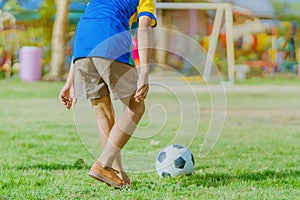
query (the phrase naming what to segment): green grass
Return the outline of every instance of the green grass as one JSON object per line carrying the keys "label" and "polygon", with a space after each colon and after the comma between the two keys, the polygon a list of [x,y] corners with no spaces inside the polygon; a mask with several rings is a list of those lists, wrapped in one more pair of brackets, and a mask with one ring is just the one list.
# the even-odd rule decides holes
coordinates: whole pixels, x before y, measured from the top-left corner
{"label": "green grass", "polygon": [[299,85],[300,83],[300,79],[298,74],[272,74],[274,75],[269,75],[264,77],[262,76],[255,76],[248,78],[245,80],[237,80],[237,84],[242,85],[262,85],[260,84],[267,85]]}
{"label": "green grass", "polygon": [[[47,82],[25,83],[18,80],[1,80],[0,85],[0,199],[238,199],[299,199],[300,193],[300,117],[299,108],[300,90],[295,89],[296,84],[285,80],[284,87],[277,83],[272,90],[260,90],[263,80],[243,82],[236,86],[226,86],[227,94],[227,115],[225,125],[221,136],[214,150],[205,158],[198,158],[200,136],[195,138],[195,142],[190,147],[196,158],[195,170],[192,176],[162,179],[155,173],[129,173],[133,183],[130,189],[120,190],[113,189],[90,178],[87,173],[94,159],[81,142],[74,124],[72,112],[65,110],[60,104],[57,97],[63,83],[51,83]],[[199,94],[201,112],[200,133],[207,128],[210,116],[208,107],[210,100],[205,92]],[[127,149],[137,151],[158,148],[147,143],[140,143],[135,138],[128,143]],[[158,102],[168,102],[166,95],[152,91],[153,98],[157,98]],[[171,132],[179,126],[170,117],[170,121],[166,130]],[[168,143],[169,137],[160,137],[160,146]],[[291,90],[285,90],[289,84],[293,86]],[[136,162],[141,167],[145,164]],[[142,123],[147,127],[147,121]]]}

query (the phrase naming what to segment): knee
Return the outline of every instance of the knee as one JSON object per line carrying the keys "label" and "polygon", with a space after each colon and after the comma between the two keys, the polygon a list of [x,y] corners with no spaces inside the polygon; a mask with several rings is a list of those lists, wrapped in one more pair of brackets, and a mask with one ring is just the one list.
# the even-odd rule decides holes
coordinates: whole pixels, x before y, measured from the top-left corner
{"label": "knee", "polygon": [[145,106],[144,102],[139,102],[141,103],[134,102],[134,103],[129,106],[129,107],[131,114],[132,118],[137,120],[138,122],[140,119],[143,115],[145,111]]}
{"label": "knee", "polygon": [[140,115],[138,116],[142,117],[145,111],[145,106],[144,102],[141,102],[137,104],[139,104],[139,105],[136,111],[137,115]]}

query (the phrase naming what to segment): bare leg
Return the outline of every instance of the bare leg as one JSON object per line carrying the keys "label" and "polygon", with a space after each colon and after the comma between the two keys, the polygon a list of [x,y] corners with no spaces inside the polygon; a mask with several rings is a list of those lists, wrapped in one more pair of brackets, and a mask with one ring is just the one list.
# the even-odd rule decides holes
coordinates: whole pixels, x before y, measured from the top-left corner
{"label": "bare leg", "polygon": [[121,150],[130,138],[142,116],[145,110],[145,106],[143,101],[138,103],[134,100],[133,96],[121,99],[121,100],[125,107],[124,112],[118,121],[114,125],[111,130],[108,139],[108,141],[103,150],[102,153],[98,159],[98,162],[104,166],[111,167],[114,160],[119,155]]}
{"label": "bare leg", "polygon": [[[100,140],[100,142],[102,149],[104,148],[107,142],[107,139],[112,128],[114,124],[114,114],[112,105],[111,100],[109,95],[100,98],[94,99],[91,101],[92,103],[98,127],[98,131]],[[112,167],[115,169],[119,171],[124,171],[123,169],[120,152],[113,162]]]}

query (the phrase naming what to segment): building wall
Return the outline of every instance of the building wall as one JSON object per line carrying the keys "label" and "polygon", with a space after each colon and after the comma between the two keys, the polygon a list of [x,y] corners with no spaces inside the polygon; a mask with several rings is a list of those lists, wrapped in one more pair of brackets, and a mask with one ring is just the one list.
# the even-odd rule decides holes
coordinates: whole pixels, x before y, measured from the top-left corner
{"label": "building wall", "polygon": [[160,20],[160,26],[165,27],[173,29],[179,31],[192,37],[196,34],[205,35],[209,34],[208,33],[209,26],[208,19],[208,15],[206,11],[200,10],[161,10],[163,11],[158,11],[160,12],[158,20]]}
{"label": "building wall", "polygon": [[[161,27],[173,30],[178,31],[189,36],[193,38],[200,43],[199,39],[203,36],[208,35],[209,31],[209,17],[206,11],[200,10],[158,10],[157,14],[158,22],[158,27]],[[159,63],[163,64],[167,64],[167,58],[169,53],[163,50],[157,50],[160,49],[165,49],[182,48],[182,51],[184,51],[189,47],[185,47],[178,43],[178,38],[173,38],[171,32],[165,31],[156,31],[156,47],[158,47],[156,51],[156,59]]]}

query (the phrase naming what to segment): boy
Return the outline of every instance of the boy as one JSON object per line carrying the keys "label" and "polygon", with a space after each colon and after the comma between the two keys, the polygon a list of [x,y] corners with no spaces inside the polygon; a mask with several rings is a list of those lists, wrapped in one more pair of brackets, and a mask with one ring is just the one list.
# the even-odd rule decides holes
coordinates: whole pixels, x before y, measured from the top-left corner
{"label": "boy", "polygon": [[[90,170],[89,175],[98,180],[116,188],[121,188],[126,185],[130,185],[130,180],[124,171],[122,166],[120,152],[131,136],[144,112],[144,100],[147,95],[149,87],[148,84],[149,52],[151,33],[149,28],[156,26],[156,19],[154,15],[154,0],[91,0],[79,22],[75,34],[73,51],[74,57],[73,65],[71,65],[69,75],[65,85],[62,89],[59,98],[66,108],[70,109],[74,102],[73,97],[73,85],[75,89],[75,97],[78,98],[83,96],[91,100],[98,127],[101,144],[103,150],[101,154]],[[135,27],[138,21],[138,28],[137,33],[139,44],[139,49],[140,65],[137,71],[133,67],[129,65],[130,55],[130,45],[128,42],[128,30]],[[124,104],[125,109],[120,118],[115,122],[111,100],[109,95],[110,93]]]}

